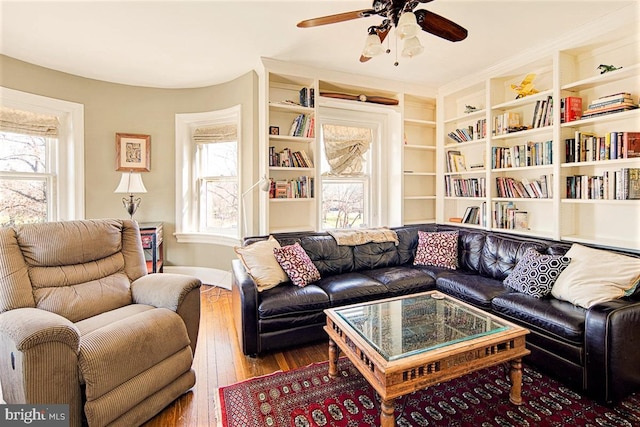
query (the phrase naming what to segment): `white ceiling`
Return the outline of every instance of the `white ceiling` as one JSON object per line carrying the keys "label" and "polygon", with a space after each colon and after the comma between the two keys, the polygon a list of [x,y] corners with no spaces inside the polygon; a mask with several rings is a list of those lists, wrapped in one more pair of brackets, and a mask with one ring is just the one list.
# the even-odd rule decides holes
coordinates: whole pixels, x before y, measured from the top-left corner
{"label": "white ceiling", "polygon": [[470,36],[462,42],[452,43],[426,33],[419,35],[426,52],[412,59],[400,58],[400,66],[394,67],[395,37],[390,37],[392,53],[360,64],[359,58],[369,26],[380,24],[381,17],[372,17],[306,29],[297,28],[296,23],[303,19],[368,8],[372,1],[299,0],[295,1],[152,1],[148,0],[128,1],[0,1],[0,53],[31,63],[84,77],[132,85],[168,88],[201,87],[228,81],[258,67],[262,56],[317,67],[437,87],[494,64],[522,50],[547,44],[583,25],[596,22],[604,15],[633,4],[638,11],[638,0],[583,0],[577,1],[527,0],[437,0],[420,6],[460,24],[468,30]]}

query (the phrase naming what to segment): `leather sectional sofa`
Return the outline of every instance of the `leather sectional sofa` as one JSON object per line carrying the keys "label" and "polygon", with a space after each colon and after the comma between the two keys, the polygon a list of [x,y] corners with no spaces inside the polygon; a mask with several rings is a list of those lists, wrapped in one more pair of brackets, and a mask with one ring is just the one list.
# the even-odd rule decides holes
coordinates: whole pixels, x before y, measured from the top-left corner
{"label": "leather sectional sofa", "polygon": [[[370,243],[354,246],[338,246],[334,238],[326,233],[285,233],[273,235],[282,246],[300,243],[321,274],[321,280],[301,288],[288,282],[258,293],[256,284],[239,259],[232,262],[232,300],[237,333],[244,353],[252,356],[274,350],[326,339],[324,309],[355,303],[427,291],[435,289],[528,328],[527,346],[532,352],[524,361],[563,381],[568,385],[602,402],[615,402],[640,388],[640,295],[637,291],[626,297],[598,304],[586,309],[552,297],[536,298],[508,287],[503,282],[528,248],[532,247],[544,254],[563,254],[571,247],[570,243],[457,227],[425,224],[395,228],[399,242]],[[413,265],[420,231],[458,231],[458,269],[452,270],[438,267]],[[244,246],[267,238],[267,236],[245,238]],[[611,250],[640,259],[638,252]]]}

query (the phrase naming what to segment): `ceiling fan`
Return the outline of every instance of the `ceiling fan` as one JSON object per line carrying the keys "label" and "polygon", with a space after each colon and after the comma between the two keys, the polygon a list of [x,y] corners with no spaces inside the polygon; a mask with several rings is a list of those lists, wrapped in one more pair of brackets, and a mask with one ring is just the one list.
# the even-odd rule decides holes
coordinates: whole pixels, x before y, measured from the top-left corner
{"label": "ceiling fan", "polygon": [[414,10],[422,3],[428,3],[433,0],[373,0],[371,9],[365,9],[314,18],[299,22],[296,27],[305,28],[335,23],[377,15],[383,18],[382,24],[369,27],[367,41],[360,57],[360,62],[364,62],[385,51],[382,44],[392,27],[396,27],[396,32],[400,38],[404,40],[403,56],[411,57],[421,53],[423,49],[416,35],[420,28],[424,31],[453,42],[464,40],[467,36],[467,30],[461,26],[439,15],[424,9]]}

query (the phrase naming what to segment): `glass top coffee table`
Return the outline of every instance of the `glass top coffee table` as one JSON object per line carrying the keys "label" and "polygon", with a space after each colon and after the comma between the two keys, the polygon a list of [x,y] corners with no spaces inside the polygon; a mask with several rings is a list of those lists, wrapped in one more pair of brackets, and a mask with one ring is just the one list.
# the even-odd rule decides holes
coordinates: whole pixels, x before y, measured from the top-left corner
{"label": "glass top coffee table", "polygon": [[394,406],[396,398],[438,383],[455,378],[477,370],[507,362],[511,365],[510,373],[511,387],[509,400],[516,405],[522,404],[521,394],[522,372],[521,358],[530,353],[525,347],[525,336],[529,330],[482,311],[470,305],[436,291],[325,310],[327,321],[325,329],[329,336],[329,376],[337,377],[337,362],[340,350],[344,352],[381,397],[381,427],[395,426]]}

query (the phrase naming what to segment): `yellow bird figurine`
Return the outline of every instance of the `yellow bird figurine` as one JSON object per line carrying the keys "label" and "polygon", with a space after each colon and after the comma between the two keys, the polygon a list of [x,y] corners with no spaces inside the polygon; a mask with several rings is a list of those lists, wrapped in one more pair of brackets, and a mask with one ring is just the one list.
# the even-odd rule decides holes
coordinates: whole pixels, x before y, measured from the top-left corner
{"label": "yellow bird figurine", "polygon": [[519,99],[539,92],[533,87],[533,81],[537,75],[532,73],[533,74],[528,74],[520,84],[521,85],[516,85],[512,84],[510,88],[518,93],[515,99]]}

